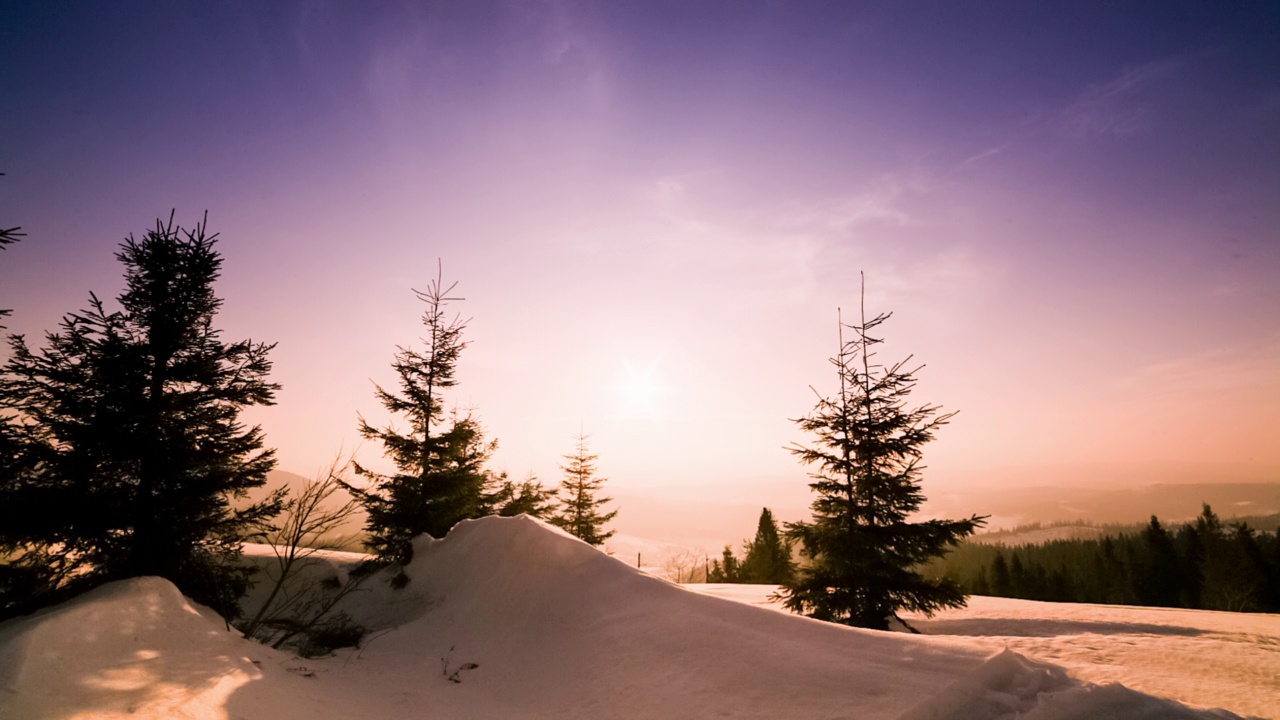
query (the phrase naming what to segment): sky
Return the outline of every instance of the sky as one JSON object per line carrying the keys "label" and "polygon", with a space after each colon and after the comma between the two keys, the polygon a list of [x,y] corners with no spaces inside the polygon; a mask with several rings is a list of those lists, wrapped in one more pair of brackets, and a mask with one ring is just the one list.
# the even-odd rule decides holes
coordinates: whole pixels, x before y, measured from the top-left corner
{"label": "sky", "polygon": [[924,363],[912,401],[960,412],[926,449],[925,492],[1057,483],[1280,481],[1280,8],[1273,3],[937,2],[532,2],[3,3],[0,13],[0,227],[22,226],[28,237],[0,253],[0,306],[15,309],[6,325],[35,343],[66,314],[123,288],[116,246],[172,212],[188,227],[207,214],[224,258],[218,325],[226,338],[272,341],[278,404],[245,413],[264,428],[283,469],[309,475],[342,450],[388,469],[378,447],[358,437],[357,415],[385,424],[372,384],[394,385],[390,364],[397,345],[420,346],[421,290],[442,270],[464,300],[452,306],[469,323],[451,403],[472,410],[499,445],[492,467],[553,482],[581,431],[618,496],[721,497],[800,508],[809,502],[806,473],[785,447],[809,441],[793,422],[833,389],[838,312],[857,313],[863,276],[868,313],[891,312],[882,359]]}

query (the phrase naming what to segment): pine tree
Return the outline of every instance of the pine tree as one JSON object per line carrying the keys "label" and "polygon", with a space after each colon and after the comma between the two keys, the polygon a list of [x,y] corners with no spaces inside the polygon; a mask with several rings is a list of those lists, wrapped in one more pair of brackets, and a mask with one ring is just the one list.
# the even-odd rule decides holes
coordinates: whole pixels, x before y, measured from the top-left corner
{"label": "pine tree", "polygon": [[794,573],[789,544],[783,542],[778,526],[769,508],[763,508],[755,537],[747,546],[747,554],[741,565],[741,582],[763,584],[781,584],[791,580]]}
{"label": "pine tree", "polygon": [[1201,515],[1197,517],[1195,527],[1203,552],[1200,569],[1203,580],[1201,600],[1206,609],[1230,611],[1250,611],[1256,609],[1257,601],[1264,595],[1265,581],[1265,563],[1253,530],[1245,524],[1233,523],[1226,527],[1208,505],[1204,503]]}
{"label": "pine tree", "polygon": [[1143,605],[1170,607],[1176,607],[1178,603],[1183,574],[1173,539],[1161,524],[1156,516],[1152,515],[1149,523],[1143,531],[1141,536],[1146,558],[1146,576],[1137,591],[1139,600]]}
{"label": "pine tree", "polygon": [[391,426],[377,428],[360,417],[359,430],[365,438],[380,441],[399,472],[387,476],[356,464],[356,471],[369,481],[368,488],[347,487],[362,502],[368,514],[368,545],[381,559],[404,564],[412,559],[412,539],[424,533],[440,539],[457,522],[486,513],[485,490],[491,479],[483,467],[496,448],[496,441],[486,441],[481,424],[469,413],[445,413],[443,391],[456,385],[455,372],[460,353],[469,344],[461,338],[467,322],[458,317],[446,318],[445,305],[463,298],[451,297],[457,283],[445,287],[441,271],[425,292],[414,290],[417,297],[428,305],[421,321],[427,329],[425,352],[398,346],[393,365],[400,385],[398,394],[375,385],[375,396],[391,414],[406,416],[410,429],[402,432]]}
{"label": "pine tree", "polygon": [[1015,597],[1014,583],[1010,567],[1004,556],[1003,552],[998,552],[992,563],[990,588],[993,595],[999,597]]}
{"label": "pine tree", "polygon": [[[938,414],[939,407],[928,405],[906,410],[906,399],[915,386],[917,369],[908,369],[909,358],[889,366],[876,364],[873,348],[882,341],[871,334],[890,317],[883,313],[868,321],[864,311],[857,325],[840,324],[840,349],[833,360],[840,389],[834,398],[821,397],[812,414],[795,422],[816,437],[816,447],[796,445],[791,448],[804,464],[817,466],[810,487],[819,495],[812,505],[813,521],[788,526],[812,562],[783,587],[787,607],[823,620],[876,629],[888,629],[890,619],[903,609],[930,614],[938,609],[963,606],[966,598],[959,584],[947,577],[925,578],[916,566],[943,553],[984,523],[984,518],[907,522],[924,500],[920,486],[922,447],[954,414]],[[846,343],[843,330],[853,330],[854,338]]]}
{"label": "pine tree", "polygon": [[51,584],[84,583],[141,575],[158,575],[175,582],[184,593],[230,616],[247,584],[247,571],[237,562],[243,540],[279,510],[280,495],[236,510],[231,501],[262,485],[275,462],[273,450],[265,449],[260,427],[247,428],[237,419],[242,408],[272,404],[279,386],[268,382],[270,345],[246,341],[225,343],[212,322],[222,302],[212,291],[223,261],[203,221],[190,231],[174,226],[172,215],[137,241],[130,235],[116,257],[125,267],[126,290],[118,299],[122,310],[111,312],[92,294],[89,309],[68,315],[40,352],[31,351],[21,336],[10,337],[11,354],[0,388],[3,404],[22,418],[17,427],[21,472],[0,478],[1,543],[24,551],[23,560],[43,566]]}
{"label": "pine tree", "polygon": [[1182,572],[1182,582],[1180,590],[1178,606],[1189,608],[1202,608],[1201,600],[1204,580],[1201,568],[1204,556],[1204,549],[1199,535],[1194,524],[1184,524],[1179,528],[1174,537],[1176,550]]}
{"label": "pine tree", "polygon": [[730,546],[724,546],[721,561],[712,561],[712,566],[708,574],[708,583],[738,583],[742,582],[738,560]]}
{"label": "pine tree", "polygon": [[[19,477],[27,472],[28,468],[24,467],[21,451],[20,432],[15,419],[9,412],[4,394],[0,392],[0,502],[4,501],[8,492],[19,484]],[[35,594],[33,588],[27,586],[35,582],[32,569],[17,568],[10,563],[2,563],[0,567],[0,618],[8,603],[4,598],[29,597]],[[0,228],[0,251],[7,245],[17,242],[23,234],[20,227]],[[0,308],[0,320],[11,314],[11,310]],[[0,550],[3,549],[4,531],[0,529]],[[0,509],[0,520],[5,512]],[[4,325],[0,325],[0,330],[6,329]]]}
{"label": "pine tree", "polygon": [[557,488],[545,488],[535,474],[530,473],[525,480],[518,483],[510,480],[504,472],[495,476],[491,485],[497,488],[487,499],[488,514],[495,514],[504,517],[510,517],[523,514],[539,518],[549,517],[554,511],[554,502],[558,493]]}
{"label": "pine tree", "polygon": [[610,502],[611,498],[597,498],[597,494],[602,488],[607,479],[595,476],[597,455],[590,454],[586,443],[588,435],[579,435],[576,439],[576,446],[574,454],[562,456],[570,462],[560,468],[565,472],[565,477],[560,486],[560,506],[558,512],[549,519],[551,523],[590,544],[598,546],[613,535],[613,531],[604,532],[604,526],[618,514],[617,509],[607,513],[601,513],[601,507]]}

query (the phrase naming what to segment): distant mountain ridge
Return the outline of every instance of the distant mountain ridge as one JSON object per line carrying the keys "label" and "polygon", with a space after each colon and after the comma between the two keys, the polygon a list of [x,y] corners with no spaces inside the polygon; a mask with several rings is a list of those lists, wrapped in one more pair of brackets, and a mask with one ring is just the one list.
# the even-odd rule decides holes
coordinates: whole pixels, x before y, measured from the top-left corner
{"label": "distant mountain ridge", "polygon": [[1173,523],[1187,521],[1199,514],[1205,502],[1223,519],[1280,513],[1280,483],[1180,483],[1176,484],[1156,484],[1116,489],[1051,486],[1016,487],[941,494],[926,501],[925,512],[930,515],[943,516],[973,513],[990,515],[989,529],[1007,528],[1028,523],[1085,522],[1093,524],[1122,524],[1144,522],[1155,514],[1162,522]]}

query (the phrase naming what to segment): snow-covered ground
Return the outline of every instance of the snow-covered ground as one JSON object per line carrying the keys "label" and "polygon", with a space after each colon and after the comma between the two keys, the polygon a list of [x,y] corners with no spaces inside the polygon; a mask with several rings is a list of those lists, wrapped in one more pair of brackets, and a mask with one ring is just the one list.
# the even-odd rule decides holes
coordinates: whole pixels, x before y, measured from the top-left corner
{"label": "snow-covered ground", "polygon": [[709,718],[985,718],[1228,717],[1102,682],[1113,680],[1193,704],[1275,717],[1280,641],[1280,618],[1060,605],[977,599],[971,609],[918,623],[929,635],[877,633],[834,626],[736,601],[739,596],[762,601],[769,588],[708,586],[709,597],[655,578],[529,518],[488,518],[461,524],[444,541],[419,541],[405,590],[392,590],[377,576],[345,608],[374,630],[362,646],[324,659],[303,660],[243,639],[209,611],[189,603],[168,582],[148,577],[106,586],[64,605],[0,625],[0,717],[6,720],[104,718]]}
{"label": "snow-covered ground", "polygon": [[[1226,708],[1247,715],[1280,718],[1280,615],[1044,602],[973,596],[965,609],[944,611],[931,618],[909,614],[904,617],[919,631],[933,637],[964,638],[993,653],[1007,648],[1025,656],[1059,665],[1076,678],[1093,683],[1119,683],[1142,692],[1172,698],[1194,706]],[[781,612],[787,612],[774,597],[779,587],[760,585],[712,584],[685,586],[691,590]]]}

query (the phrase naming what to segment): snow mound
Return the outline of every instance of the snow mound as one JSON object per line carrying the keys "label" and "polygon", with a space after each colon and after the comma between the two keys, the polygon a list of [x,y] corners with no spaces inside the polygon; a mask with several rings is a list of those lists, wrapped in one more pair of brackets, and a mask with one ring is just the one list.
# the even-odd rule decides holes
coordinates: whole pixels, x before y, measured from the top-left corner
{"label": "snow mound", "polygon": [[[955,690],[918,709],[917,718],[997,718],[1028,709],[1047,719],[1097,717],[1098,709],[1125,717],[1147,717],[1145,708],[1173,708],[1188,714],[1165,717],[1213,717],[1123,689],[1085,686],[1054,667],[1034,664],[1010,652],[988,660],[986,651],[950,640],[852,629],[694,593],[649,575],[533,518],[487,518],[459,523],[444,540],[420,539],[406,573],[410,581],[399,602],[417,615],[366,645],[349,664],[371,684],[385,683],[384,693],[414,682],[448,688],[447,716],[458,718],[662,718],[897,717],[954,682]],[[446,675],[466,663],[476,664],[450,684]],[[386,607],[381,599],[371,595],[363,603]]]}
{"label": "snow mound", "polygon": [[[184,598],[173,584],[160,578],[146,577],[113,583],[89,592],[65,604],[0,625],[0,719],[93,717],[98,718],[133,717],[222,718],[229,695],[265,676],[257,658],[275,657],[271,650],[244,641],[238,632],[229,629],[217,614]],[[276,706],[267,698],[264,708]]]}
{"label": "snow mound", "polygon": [[[527,517],[487,518],[459,523],[444,540],[419,539],[406,573],[411,581],[403,591],[388,591],[380,581],[346,610],[360,621],[394,619],[373,617],[385,606],[380,596],[401,594],[396,612],[405,622],[375,634],[362,650],[342,654],[345,672],[388,694],[405,685],[424,685],[444,694],[443,716],[458,718],[690,718],[712,716],[755,718],[844,716],[846,708],[860,708],[863,717],[896,717],[919,699],[981,663],[987,653],[967,647],[841,627],[695,593],[642,572],[554,528]],[[449,683],[445,674],[467,663],[478,664]]]}
{"label": "snow mound", "polygon": [[957,681],[929,700],[902,716],[899,720],[1094,720],[1100,718],[1123,718],[1127,720],[1219,720],[1239,717],[1221,710],[1194,710],[1173,701],[1136,692],[1117,684],[1099,685],[1081,682],[1071,677],[1061,668],[1030,660],[1010,650],[1005,650],[991,658],[972,674]]}
{"label": "snow mound", "polygon": [[633,602],[643,602],[685,593],[678,586],[656,579],[561,530],[527,515],[510,518],[491,517],[465,521],[455,526],[443,541],[420,537],[415,543],[414,559],[406,570],[411,586],[421,587],[436,600],[462,595],[483,601],[484,611],[510,620],[539,619],[560,615],[567,607],[577,616],[626,597]]}

